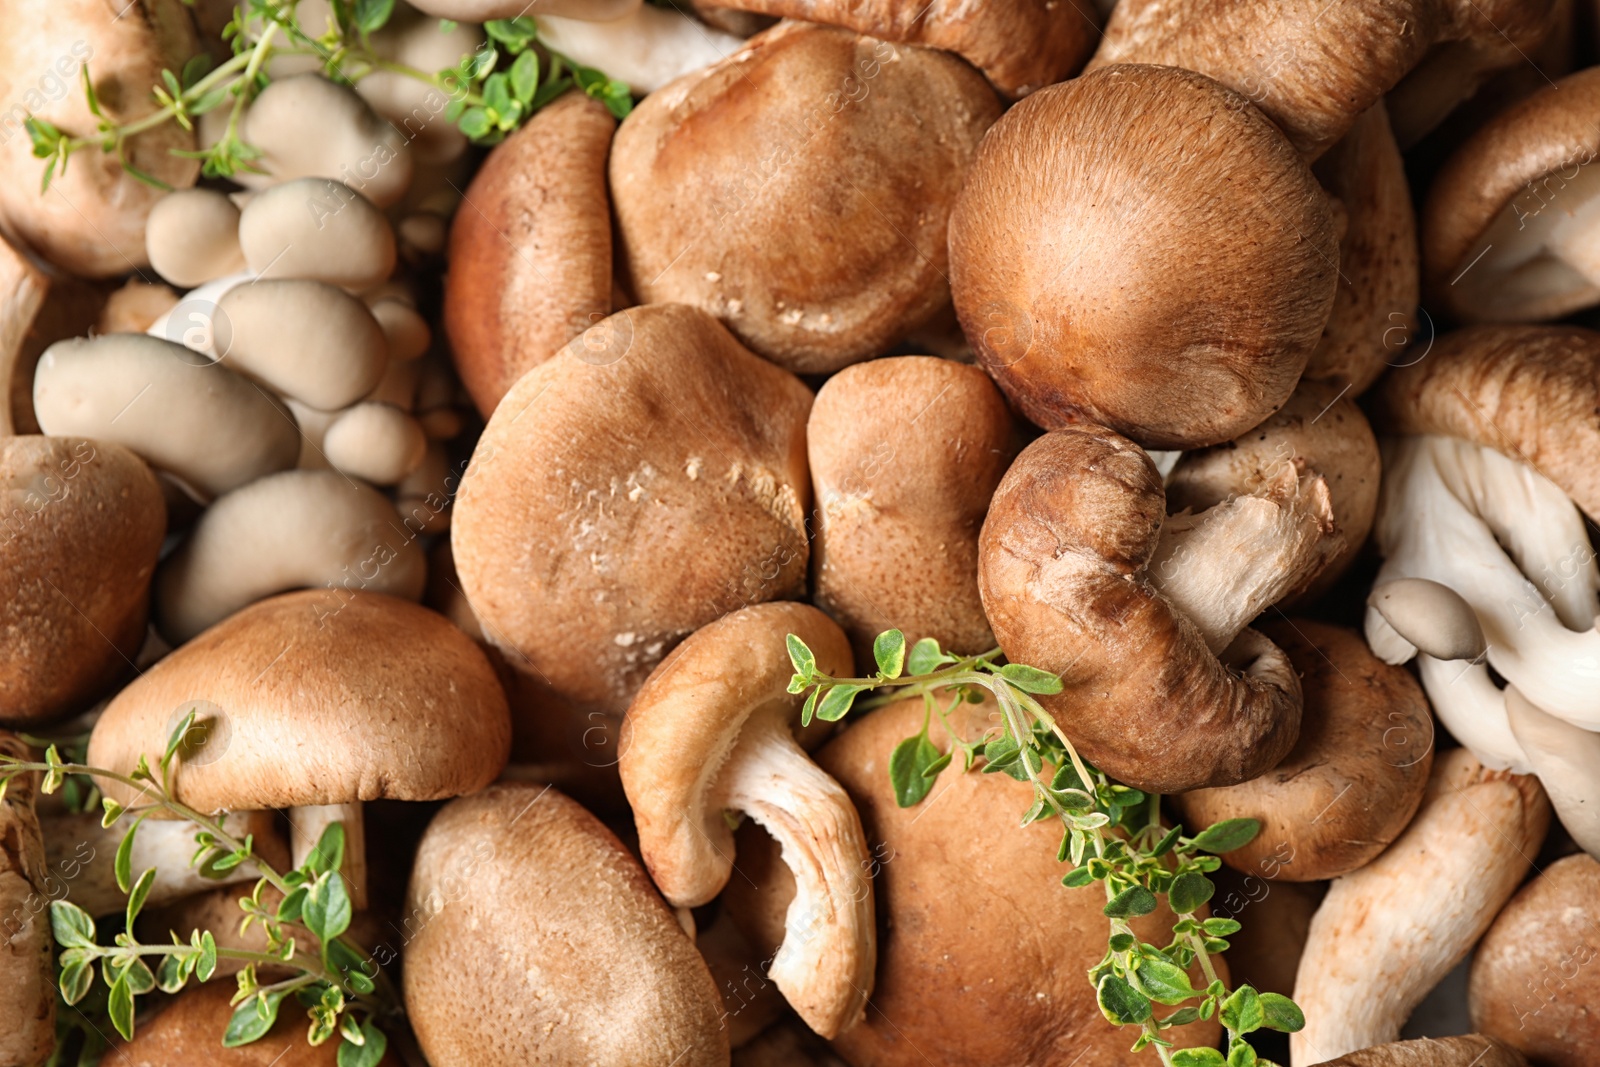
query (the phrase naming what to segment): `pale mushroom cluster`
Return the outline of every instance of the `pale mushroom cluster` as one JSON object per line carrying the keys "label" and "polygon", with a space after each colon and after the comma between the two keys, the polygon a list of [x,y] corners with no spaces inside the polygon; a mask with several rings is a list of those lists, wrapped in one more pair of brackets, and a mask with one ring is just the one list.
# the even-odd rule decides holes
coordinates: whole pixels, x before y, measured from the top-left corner
{"label": "pale mushroom cluster", "polygon": [[127,1062],[138,1067],[989,1067],[1581,1067],[1600,1058],[1600,74],[1595,13],[1570,0],[132,0],[5,0],[0,101],[0,1067]]}

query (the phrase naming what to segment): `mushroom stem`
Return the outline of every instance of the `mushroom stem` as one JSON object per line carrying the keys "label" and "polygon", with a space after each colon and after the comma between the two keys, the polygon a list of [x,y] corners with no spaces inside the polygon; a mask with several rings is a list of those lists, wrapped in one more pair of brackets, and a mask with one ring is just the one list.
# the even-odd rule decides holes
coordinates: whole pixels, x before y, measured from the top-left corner
{"label": "mushroom stem", "polygon": [[341,868],[353,908],[357,911],[365,910],[368,903],[368,885],[363,811],[361,801],[341,804],[301,806],[290,809],[288,815],[291,826],[291,844],[293,863],[298,868],[308,861],[327,827],[336,822],[342,824],[344,835],[344,853]]}
{"label": "mushroom stem", "polygon": [[1424,654],[1417,658],[1421,681],[1437,716],[1453,737],[1470,750],[1490,769],[1506,769],[1519,774],[1532,773],[1533,768],[1508,719],[1505,696],[1491,678],[1487,666],[1480,662],[1446,661]]}
{"label": "mushroom stem", "polygon": [[769,975],[804,1021],[817,1033],[830,1039],[862,1019],[876,964],[873,888],[867,874],[871,862],[859,816],[845,789],[817,766],[794,739],[781,715],[756,715],[746,724],[719,780],[721,806],[745,812],[772,835],[795,879],[796,893],[786,912],[784,937],[769,966]]}
{"label": "mushroom stem", "polygon": [[1576,843],[1592,856],[1600,855],[1600,734],[1579,728],[1538,708],[1512,686],[1504,691],[1505,712],[1509,727],[1532,769],[1544,787],[1561,822]]}

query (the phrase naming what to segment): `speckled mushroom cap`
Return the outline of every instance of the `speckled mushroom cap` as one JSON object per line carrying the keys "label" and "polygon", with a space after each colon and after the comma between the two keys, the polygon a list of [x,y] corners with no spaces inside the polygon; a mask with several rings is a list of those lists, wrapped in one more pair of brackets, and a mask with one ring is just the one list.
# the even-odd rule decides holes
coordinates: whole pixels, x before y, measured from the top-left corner
{"label": "speckled mushroom cap", "polygon": [[[90,737],[89,761],[128,774],[142,753],[157,766],[171,731],[188,708],[202,704],[198,720],[208,728],[206,760],[178,761],[174,775],[175,795],[200,811],[261,809],[350,803],[380,799],[437,800],[479,790],[494,779],[506,762],[510,741],[509,711],[498,680],[483,652],[444,617],[408,602],[379,594],[327,589],[291,593],[257,602],[201,634],[156,664],[110,702]],[[107,791],[126,799],[127,793],[108,783]]]}
{"label": "speckled mushroom cap", "polygon": [[958,315],[983,364],[1027,417],[1049,430],[1079,419],[1102,423],[1150,448],[1189,448],[1230,440],[1265,419],[1288,398],[1321,334],[1334,298],[1339,248],[1326,196],[1288,142],[1244,97],[1199,74],[1165,67],[1119,65],[1037,92],[1012,108],[985,139],[950,222],[951,287]]}
{"label": "speckled mushroom cap", "polygon": [[813,396],[797,378],[750,353],[708,314],[679,304],[636,307],[608,318],[522,378],[497,408],[478,445],[455,504],[451,543],[464,590],[487,638],[520,670],[543,677],[560,696],[584,706],[621,713],[644,678],[678,641],[706,623],[747,604],[796,596],[803,591],[809,552],[805,524],[810,495],[804,427]]}
{"label": "speckled mushroom cap", "polygon": [[150,583],[166,528],[166,511],[158,481],[140,459],[122,446],[72,437],[21,436],[0,438],[0,722],[27,727],[84,709],[130,667],[146,633]]}
{"label": "speckled mushroom cap", "polygon": [[606,165],[616,122],[602,102],[573,91],[543,109],[491,152],[467,189],[452,222],[443,314],[455,368],[485,418],[519,377],[612,311],[612,245]]}
{"label": "speckled mushroom cap", "polygon": [[1600,473],[1594,458],[1600,455],[1600,333],[1575,326],[1486,325],[1464,328],[1437,338],[1428,357],[1393,372],[1376,392],[1375,420],[1380,431],[1403,434],[1439,434],[1462,438],[1527,464],[1555,483],[1591,518],[1600,518]]}
{"label": "speckled mushroom cap", "polygon": [[1600,205],[1595,163],[1600,155],[1600,130],[1592,118],[1600,109],[1600,68],[1591,68],[1561,79],[1503,110],[1479,128],[1442,167],[1429,188],[1421,217],[1422,257],[1427,298],[1467,322],[1532,321],[1557,318],[1600,301],[1600,272],[1578,270],[1566,259],[1593,260],[1593,218]]}
{"label": "speckled mushroom cap", "polygon": [[955,52],[983,72],[998,91],[1013,99],[1071,76],[1084,64],[1098,39],[1101,19],[1093,0],[991,0],[975,5],[942,2],[904,3],[892,0],[724,0],[727,7],[809,22],[844,26],[865,35],[901,44],[925,46]]}
{"label": "speckled mushroom cap", "polygon": [[657,1064],[679,1067],[727,1067],[729,1055],[719,993],[704,962],[637,862],[608,829],[573,800],[546,786],[502,784],[444,807],[425,832],[414,861],[406,911],[419,922],[405,955],[404,991],[408,1014],[432,1067],[522,1067],[526,1065],[616,1067]]}
{"label": "speckled mushroom cap", "polygon": [[1432,764],[1434,737],[1430,708],[1417,681],[1405,669],[1387,665],[1371,653],[1358,633],[1311,620],[1284,618],[1263,624],[1262,631],[1285,651],[1301,678],[1304,706],[1297,744],[1278,765],[1253,780],[1225,788],[1196,790],[1171,798],[1185,825],[1195,829],[1234,817],[1259,819],[1263,830],[1253,841],[1223,857],[1225,864],[1251,874],[1273,869],[1276,878],[1300,882],[1335,878],[1368,863],[1404,830],[1420,804]]}
{"label": "speckled mushroom cap", "polygon": [[1594,902],[1600,892],[1600,863],[1584,853],[1557,860],[1524,886],[1501,912],[1480,943],[1473,960],[1469,988],[1472,1023],[1477,1031],[1505,1042],[1539,1064],[1554,1067],[1587,1067],[1600,1043],[1600,1002],[1585,969],[1600,953],[1600,936],[1593,919]]}
{"label": "speckled mushroom cap", "polygon": [[1294,745],[1301,717],[1300,683],[1285,654],[1259,633],[1245,629],[1220,660],[1208,650],[1199,628],[1154,588],[1146,572],[1157,546],[1166,511],[1159,474],[1146,454],[1126,439],[1096,426],[1048,433],[1023,450],[997,490],[980,538],[979,583],[986,612],[1007,658],[1061,675],[1065,692],[1043,700],[1087,759],[1118,780],[1148,791],[1167,793],[1245,781],[1276,765]]}
{"label": "speckled mushroom cap", "polygon": [[1330,5],[1324,0],[1294,0],[1266,5],[1249,0],[1122,0],[1112,13],[1089,70],[1116,63],[1161,63],[1200,71],[1250,97],[1308,158],[1314,158],[1345,134],[1355,120],[1424,60],[1435,57],[1445,72],[1434,92],[1464,100],[1493,71],[1523,61],[1553,24],[1557,0],[1407,0]]}
{"label": "speckled mushroom cap", "polygon": [[1318,1067],[1527,1067],[1528,1061],[1518,1052],[1496,1039],[1475,1034],[1442,1038],[1426,1038],[1388,1043],[1348,1054],[1323,1063]]}
{"label": "speckled mushroom cap", "polygon": [[838,28],[786,22],[753,38],[746,48],[647,97],[619,127],[610,162],[611,188],[628,287],[643,302],[678,301],[708,310],[754,351],[797,373],[826,372],[881,353],[933,315],[948,300],[946,235],[949,212],[983,134],[1000,113],[999,100],[978,74],[954,55],[886,42]]}

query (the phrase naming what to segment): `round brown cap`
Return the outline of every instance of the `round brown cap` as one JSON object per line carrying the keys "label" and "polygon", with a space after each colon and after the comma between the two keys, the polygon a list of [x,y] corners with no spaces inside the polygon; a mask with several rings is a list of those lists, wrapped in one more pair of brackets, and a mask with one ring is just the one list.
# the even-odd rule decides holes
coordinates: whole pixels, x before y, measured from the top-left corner
{"label": "round brown cap", "polygon": [[1527,1067],[1528,1061],[1513,1049],[1493,1038],[1474,1034],[1456,1037],[1431,1038],[1394,1042],[1368,1048],[1322,1063],[1319,1067]]}

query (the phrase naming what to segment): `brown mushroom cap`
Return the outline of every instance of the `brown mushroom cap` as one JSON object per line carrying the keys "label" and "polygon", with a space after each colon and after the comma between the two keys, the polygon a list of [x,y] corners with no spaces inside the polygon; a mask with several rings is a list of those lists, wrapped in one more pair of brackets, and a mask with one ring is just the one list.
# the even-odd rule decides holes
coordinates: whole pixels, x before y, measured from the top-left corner
{"label": "brown mushroom cap", "polygon": [[1105,424],[1150,448],[1189,448],[1230,440],[1262,421],[1287,400],[1321,334],[1334,298],[1338,247],[1327,198],[1283,136],[1241,96],[1198,74],[1160,66],[1118,66],[1039,91],[1012,108],[985,139],[950,221],[951,284],[957,312],[984,365],[1028,418],[1050,430],[1082,418]]}
{"label": "brown mushroom cap", "polygon": [[1159,475],[1147,455],[1126,439],[1096,426],[1048,433],[1025,448],[995,493],[980,539],[979,582],[985,609],[1007,658],[1061,675],[1064,693],[1043,699],[1085,757],[1118,780],[1148,791],[1167,793],[1244,781],[1276,765],[1294,745],[1301,716],[1301,688],[1285,654],[1259,634],[1244,629],[1219,661],[1195,623],[1154,590],[1145,569],[1156,551],[1166,511]]}
{"label": "brown mushroom cap", "polygon": [[612,248],[606,166],[616,122],[602,102],[573,91],[543,109],[491,153],[469,185],[452,224],[443,314],[457,372],[485,418],[506,392],[531,367],[553,356],[564,344],[612,312]]}
{"label": "brown mushroom cap", "polygon": [[1308,620],[1286,618],[1262,626],[1262,631],[1286,652],[1300,677],[1304,700],[1299,738],[1285,759],[1263,775],[1233,787],[1192,791],[1171,798],[1186,825],[1197,829],[1228,818],[1256,818],[1263,827],[1256,839],[1223,857],[1225,864],[1250,874],[1271,860],[1278,880],[1315,881],[1337,877],[1367,864],[1405,829],[1421,802],[1432,764],[1434,736],[1430,709],[1419,684],[1406,670],[1379,661],[1356,632]]}
{"label": "brown mushroom cap", "polygon": [[676,1067],[726,1067],[729,1053],[718,991],[703,961],[638,864],[611,832],[575,802],[549,787],[503,784],[446,806],[430,825],[417,851],[408,896],[408,921],[417,931],[405,949],[404,996],[420,1044],[432,1067],[563,1067],[580,1062],[601,1067],[672,1064]]}
{"label": "brown mushroom cap", "polygon": [[25,436],[0,439],[0,628],[0,722],[27,727],[82,709],[127,670],[145,637],[150,583],[166,528],[166,514],[160,487],[144,463],[122,446],[80,438]]}
{"label": "brown mushroom cap", "polygon": [[0,234],[0,435],[7,436],[37,430],[36,426],[25,428],[16,426],[12,408],[18,401],[31,408],[31,365],[24,354],[32,334],[35,320],[46,305],[51,283],[50,277]]}
{"label": "brown mushroom cap", "polygon": [[1258,865],[1249,875],[1224,867],[1211,876],[1218,888],[1211,902],[1213,916],[1240,921],[1241,929],[1228,937],[1229,946],[1226,956],[1235,986],[1249,984],[1260,992],[1275,992],[1292,997],[1299,963],[1307,939],[1310,923],[1326,892],[1326,883],[1289,882],[1277,877],[1280,867],[1274,857]]}
{"label": "brown mushroom cap", "polygon": [[830,379],[819,392],[806,429],[818,520],[815,532],[814,592],[817,604],[843,624],[862,662],[870,662],[873,638],[892,627],[905,631],[908,642],[934,636],[944,648],[975,655],[995,646],[976,586],[978,535],[991,498],[1015,452],[1015,428],[1001,393],[979,368],[932,357],[912,356],[874,360],[845,369]]}
{"label": "brown mushroom cap", "polygon": [[1600,333],[1574,326],[1473,326],[1440,336],[1428,358],[1392,372],[1378,392],[1375,419],[1381,429],[1398,434],[1439,434],[1462,438],[1528,464],[1565,491],[1589,516],[1600,518],[1600,469],[1594,461],[1600,454]]}
{"label": "brown mushroom cap", "polygon": [[1527,1067],[1527,1060],[1517,1052],[1496,1039],[1474,1034],[1456,1037],[1427,1038],[1389,1043],[1362,1050],[1322,1063],[1319,1067]]}
{"label": "brown mushroom cap", "polygon": [[618,129],[610,164],[611,188],[629,286],[641,301],[690,303],[717,316],[751,349],[796,372],[825,372],[879,354],[926,320],[947,300],[947,217],[982,136],[999,113],[999,101],[974,70],[953,56],[912,46],[898,46],[837,28],[787,22],[752,39],[746,48],[647,97]]}
{"label": "brown mushroom cap", "polygon": [[543,676],[558,694],[579,704],[620,713],[644,678],[679,639],[745,604],[798,595],[804,586],[808,553],[805,519],[810,494],[804,427],[813,397],[798,379],[751,354],[706,313],[676,304],[636,307],[608,318],[519,380],[490,418],[456,498],[451,540],[463,588],[488,637],[518,669]]}
{"label": "brown mushroom cap", "polygon": [[174,791],[183,802],[203,811],[334,805],[379,799],[432,800],[473,792],[492,782],[506,761],[511,736],[504,692],[483,653],[447,619],[417,605],[379,594],[327,589],[290,593],[255,603],[194,638],[151,668],[111,701],[90,738],[89,763],[128,774],[143,754],[156,766],[181,712],[199,702],[210,706],[199,717],[223,743],[220,756],[175,766]]}
{"label": "brown mushroom cap", "polygon": [[[39,776],[27,774],[13,777],[0,803],[0,931],[7,948],[0,956],[0,1063],[25,1065],[38,1064],[48,1058],[55,1043],[54,1027],[56,999],[53,960],[54,943],[49,918],[50,876],[35,805]],[[0,755],[31,760],[37,755],[16,736],[0,731]]]}
{"label": "brown mushroom cap", "polygon": [[1480,942],[1472,966],[1469,990],[1473,1028],[1514,1047],[1539,1064],[1551,1067],[1587,1067],[1600,1043],[1600,1005],[1590,966],[1600,954],[1600,927],[1594,919],[1594,903],[1600,893],[1600,863],[1584,853],[1563,858],[1545,869],[1512,899]]}

